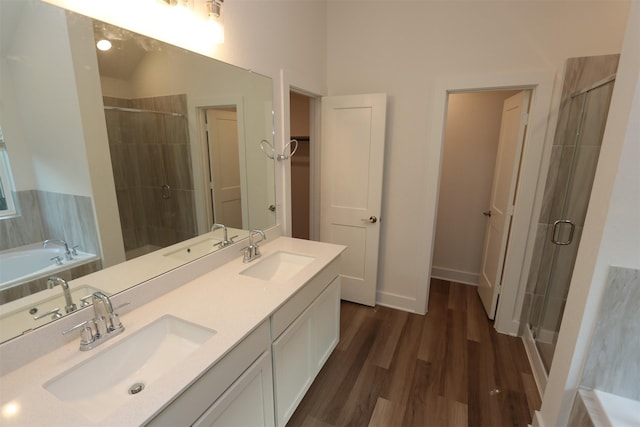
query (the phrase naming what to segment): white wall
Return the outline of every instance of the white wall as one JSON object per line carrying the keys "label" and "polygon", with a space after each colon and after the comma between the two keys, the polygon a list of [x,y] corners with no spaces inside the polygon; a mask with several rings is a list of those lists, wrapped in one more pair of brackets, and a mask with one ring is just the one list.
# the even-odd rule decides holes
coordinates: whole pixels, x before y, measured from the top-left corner
{"label": "white wall", "polygon": [[[16,157],[16,166],[27,169],[27,174],[16,167],[16,189],[31,189],[86,196],[92,196],[85,151],[80,106],[77,100],[77,92],[71,58],[71,51],[64,12],[48,5],[36,4],[26,4],[20,23],[16,27],[12,45],[7,48],[6,55],[10,57],[3,69],[3,78],[10,78],[16,104],[3,107],[14,109],[12,113],[17,120],[5,124],[9,158]],[[13,151],[17,144],[26,145],[28,149]],[[43,79],[42,70],[47,70],[48,79]],[[13,126],[19,127],[14,134]],[[49,81],[56,81],[52,86]],[[25,155],[32,155],[28,160]]]}
{"label": "white wall", "polygon": [[88,168],[89,179],[95,216],[102,253],[102,266],[106,268],[125,261],[125,252],[112,168],[104,113],[99,75],[96,71],[98,66],[93,41],[93,22],[83,17],[73,16],[67,22],[71,51],[73,71],[75,78],[76,95],[74,99],[78,102],[81,118],[82,145],[85,157],[82,161],[82,166]]}
{"label": "white wall", "polygon": [[494,171],[504,100],[517,92],[513,91],[489,91],[487,92],[457,93],[449,95],[448,102],[438,203],[437,220],[433,253],[432,276],[447,280],[476,285],[479,283],[479,276],[487,218],[481,213],[488,209]]}
{"label": "white wall", "polygon": [[565,58],[620,52],[628,6],[627,2],[479,2],[475,1],[391,2],[329,1],[328,6],[327,78],[330,95],[385,91],[389,95],[381,242],[378,289],[381,300],[405,301],[405,309],[418,311],[424,303],[417,298],[428,283],[438,181],[428,179],[428,157],[441,142],[426,139],[432,128],[443,123],[429,123],[433,108],[431,99],[438,80],[451,75],[495,74],[553,68],[560,77]]}
{"label": "white wall", "polygon": [[[598,311],[605,288],[607,273],[611,265],[639,269],[640,265],[640,175],[638,167],[640,163],[640,87],[640,3],[636,0],[632,4],[606,128],[590,202],[564,315],[564,319],[560,331],[554,359],[537,424],[543,426],[565,425],[567,421],[586,358],[589,344],[594,331]],[[640,325],[625,325],[632,331],[640,332]]]}

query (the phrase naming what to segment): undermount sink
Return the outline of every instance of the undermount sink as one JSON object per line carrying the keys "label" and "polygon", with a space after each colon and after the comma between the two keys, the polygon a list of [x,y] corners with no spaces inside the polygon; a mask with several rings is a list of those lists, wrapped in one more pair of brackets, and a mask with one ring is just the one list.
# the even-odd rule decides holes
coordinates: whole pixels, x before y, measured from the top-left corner
{"label": "undermount sink", "polygon": [[185,359],[217,332],[172,316],[166,315],[156,320],[109,348],[44,384],[44,388],[61,400],[66,402],[89,419],[95,422],[102,420],[123,405],[132,401],[138,393],[144,394],[144,388],[149,386],[160,377],[176,368]]}
{"label": "undermount sink", "polygon": [[239,273],[240,274],[264,280],[279,282],[284,282],[291,278],[314,260],[314,257],[282,251],[278,251],[268,257],[254,261],[255,264]]}

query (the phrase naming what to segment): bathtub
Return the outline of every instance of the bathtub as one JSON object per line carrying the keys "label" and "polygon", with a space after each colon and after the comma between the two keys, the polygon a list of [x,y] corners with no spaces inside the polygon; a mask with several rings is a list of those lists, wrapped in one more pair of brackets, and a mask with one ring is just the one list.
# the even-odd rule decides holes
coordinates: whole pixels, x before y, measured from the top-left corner
{"label": "bathtub", "polygon": [[[43,248],[41,242],[16,248],[0,252],[0,291],[37,279],[47,277],[55,274],[99,259],[95,254],[79,251],[74,255],[72,260],[66,260],[64,248],[51,246]],[[59,266],[55,260],[51,259],[59,256],[63,263]]]}

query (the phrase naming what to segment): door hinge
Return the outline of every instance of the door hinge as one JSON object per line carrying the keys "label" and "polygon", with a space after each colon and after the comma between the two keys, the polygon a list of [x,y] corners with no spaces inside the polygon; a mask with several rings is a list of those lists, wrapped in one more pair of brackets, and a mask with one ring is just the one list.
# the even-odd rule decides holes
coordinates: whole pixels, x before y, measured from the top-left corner
{"label": "door hinge", "polygon": [[527,125],[529,117],[529,113],[526,113],[522,115],[521,120],[521,124],[526,125]]}
{"label": "door hinge", "polygon": [[509,205],[507,209],[506,214],[509,216],[513,216],[514,214],[515,205]]}

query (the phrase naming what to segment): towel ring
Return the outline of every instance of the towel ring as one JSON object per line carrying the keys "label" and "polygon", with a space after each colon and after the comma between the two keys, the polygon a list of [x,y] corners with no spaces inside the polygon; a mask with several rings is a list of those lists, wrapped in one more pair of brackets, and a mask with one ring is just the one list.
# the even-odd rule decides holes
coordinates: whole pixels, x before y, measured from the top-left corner
{"label": "towel ring", "polygon": [[[275,158],[275,150],[272,144],[268,141],[264,139],[260,141],[260,147],[262,151],[263,151],[268,158],[273,159]],[[265,143],[269,148],[268,147],[268,152],[266,148],[265,150]]]}
{"label": "towel ring", "polygon": [[[279,161],[291,159],[290,158],[294,155],[298,148],[298,141],[295,139],[290,140],[285,146],[282,154],[276,154],[273,145],[267,140],[264,139],[260,141],[260,147],[267,157],[271,159],[275,159]],[[269,148],[264,148],[266,144]],[[289,150],[289,154],[284,154]],[[295,143],[292,149],[292,143]]]}

